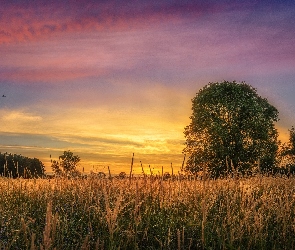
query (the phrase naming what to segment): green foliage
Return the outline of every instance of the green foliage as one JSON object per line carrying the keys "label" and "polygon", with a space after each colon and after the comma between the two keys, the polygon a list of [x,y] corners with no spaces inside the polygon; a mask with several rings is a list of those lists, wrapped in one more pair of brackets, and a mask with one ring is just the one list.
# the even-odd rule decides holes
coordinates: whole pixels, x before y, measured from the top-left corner
{"label": "green foliage", "polygon": [[290,172],[295,172],[295,129],[293,126],[289,131],[289,139],[288,143],[283,144],[282,149],[281,147],[280,158],[282,167],[288,168],[292,171]]}
{"label": "green foliage", "polygon": [[289,129],[290,135],[289,141],[290,149],[290,154],[291,152],[294,156],[295,154],[295,129],[293,126],[290,131]]}
{"label": "green foliage", "polygon": [[29,158],[21,155],[4,153],[0,153],[0,175],[8,177],[17,178],[17,177],[32,178],[42,177],[44,176],[45,168],[43,164],[39,159],[35,158]]}
{"label": "green foliage", "polygon": [[276,154],[278,147],[277,139],[278,135],[277,131],[274,126],[274,122],[278,120],[278,112],[276,108],[269,104],[267,100],[259,96],[254,88],[243,82],[241,83],[224,81],[224,82],[210,83],[200,90],[192,100],[192,111],[191,122],[185,129],[186,145],[184,152],[190,156],[187,162],[186,170],[195,173],[199,171],[207,171],[213,176],[219,176],[231,172],[240,172],[245,173],[253,170],[253,166],[259,166],[261,171],[268,171],[274,166]]}
{"label": "green foliage", "polygon": [[64,151],[64,153],[60,156],[59,157],[59,161],[53,160],[51,165],[52,169],[56,175],[73,176],[77,176],[80,174],[78,170],[77,169],[78,164],[80,161],[80,157],[76,155],[75,155],[70,151]]}
{"label": "green foliage", "polygon": [[284,144],[283,147],[282,154],[285,155],[295,156],[295,129],[293,126],[289,131],[289,139],[288,143]]}

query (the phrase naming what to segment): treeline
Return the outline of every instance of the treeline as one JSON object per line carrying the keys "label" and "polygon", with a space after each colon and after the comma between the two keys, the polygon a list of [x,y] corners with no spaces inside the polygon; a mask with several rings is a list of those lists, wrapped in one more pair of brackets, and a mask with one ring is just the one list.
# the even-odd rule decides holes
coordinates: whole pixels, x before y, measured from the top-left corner
{"label": "treeline", "polygon": [[37,178],[44,177],[45,173],[45,167],[44,165],[39,159],[35,158],[30,158],[20,155],[8,153],[1,153],[0,151],[0,175],[6,177],[17,178],[21,177],[26,178]]}

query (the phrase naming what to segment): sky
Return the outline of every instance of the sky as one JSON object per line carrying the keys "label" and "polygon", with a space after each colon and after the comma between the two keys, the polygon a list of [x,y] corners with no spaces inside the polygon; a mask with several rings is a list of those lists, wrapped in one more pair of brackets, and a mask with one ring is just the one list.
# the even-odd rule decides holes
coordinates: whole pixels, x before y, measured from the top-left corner
{"label": "sky", "polygon": [[107,172],[108,165],[113,173],[125,172],[129,174],[132,156],[134,152],[134,173],[141,173],[141,165],[149,172],[149,164],[154,174],[162,169],[171,172],[171,162],[175,172],[180,169],[183,160],[184,136],[184,127],[190,123],[191,100],[201,88],[210,82],[231,81],[244,81],[256,88],[258,93],[278,109],[280,121],[276,125],[282,141],[288,141],[288,129],[295,125],[295,1],[254,0],[236,1],[222,0],[178,1],[174,0],[94,1],[64,1],[54,0],[0,1],[0,151],[38,158],[45,164],[47,172],[51,172],[50,159],[57,159],[66,149],[81,157],[80,169]]}

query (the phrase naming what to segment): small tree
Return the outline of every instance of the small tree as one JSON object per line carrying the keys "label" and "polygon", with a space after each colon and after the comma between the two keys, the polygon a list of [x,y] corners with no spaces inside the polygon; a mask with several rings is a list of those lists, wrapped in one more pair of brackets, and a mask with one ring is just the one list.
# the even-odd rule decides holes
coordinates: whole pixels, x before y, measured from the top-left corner
{"label": "small tree", "polygon": [[121,179],[125,179],[127,175],[125,172],[120,172],[119,177]]}
{"label": "small tree", "polygon": [[287,153],[293,156],[294,158],[294,162],[295,160],[295,129],[293,126],[289,131],[289,139]]}
{"label": "small tree", "polygon": [[283,144],[280,154],[280,158],[282,167],[292,168],[291,170],[292,172],[295,171],[295,129],[293,126],[289,131],[289,139],[288,143]]}
{"label": "small tree", "polygon": [[56,175],[74,176],[79,174],[79,171],[77,170],[77,166],[80,161],[80,157],[76,155],[69,151],[64,151],[63,155],[59,156],[59,161],[52,161],[52,166],[51,164],[52,169]]}
{"label": "small tree", "polygon": [[241,83],[224,81],[224,82],[210,83],[200,90],[192,100],[192,110],[191,123],[185,128],[186,146],[183,152],[189,155],[187,163],[186,170],[195,173],[199,171],[209,172],[211,176],[217,176],[231,172],[245,172],[250,171],[255,164],[260,166],[261,170],[269,170],[274,165],[278,146],[277,141],[278,133],[274,126],[274,122],[278,120],[278,112],[276,108],[269,104],[267,100],[259,96],[254,88],[243,82]]}
{"label": "small tree", "polygon": [[166,180],[167,180],[171,178],[171,174],[169,172],[165,172],[163,175],[163,179]]}

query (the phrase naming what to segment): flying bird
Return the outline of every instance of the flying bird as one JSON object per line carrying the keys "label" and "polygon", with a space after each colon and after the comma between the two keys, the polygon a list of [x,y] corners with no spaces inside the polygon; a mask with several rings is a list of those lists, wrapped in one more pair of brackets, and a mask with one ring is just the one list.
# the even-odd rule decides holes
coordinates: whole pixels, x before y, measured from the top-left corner
{"label": "flying bird", "polygon": [[6,97],[3,93],[2,97]]}

